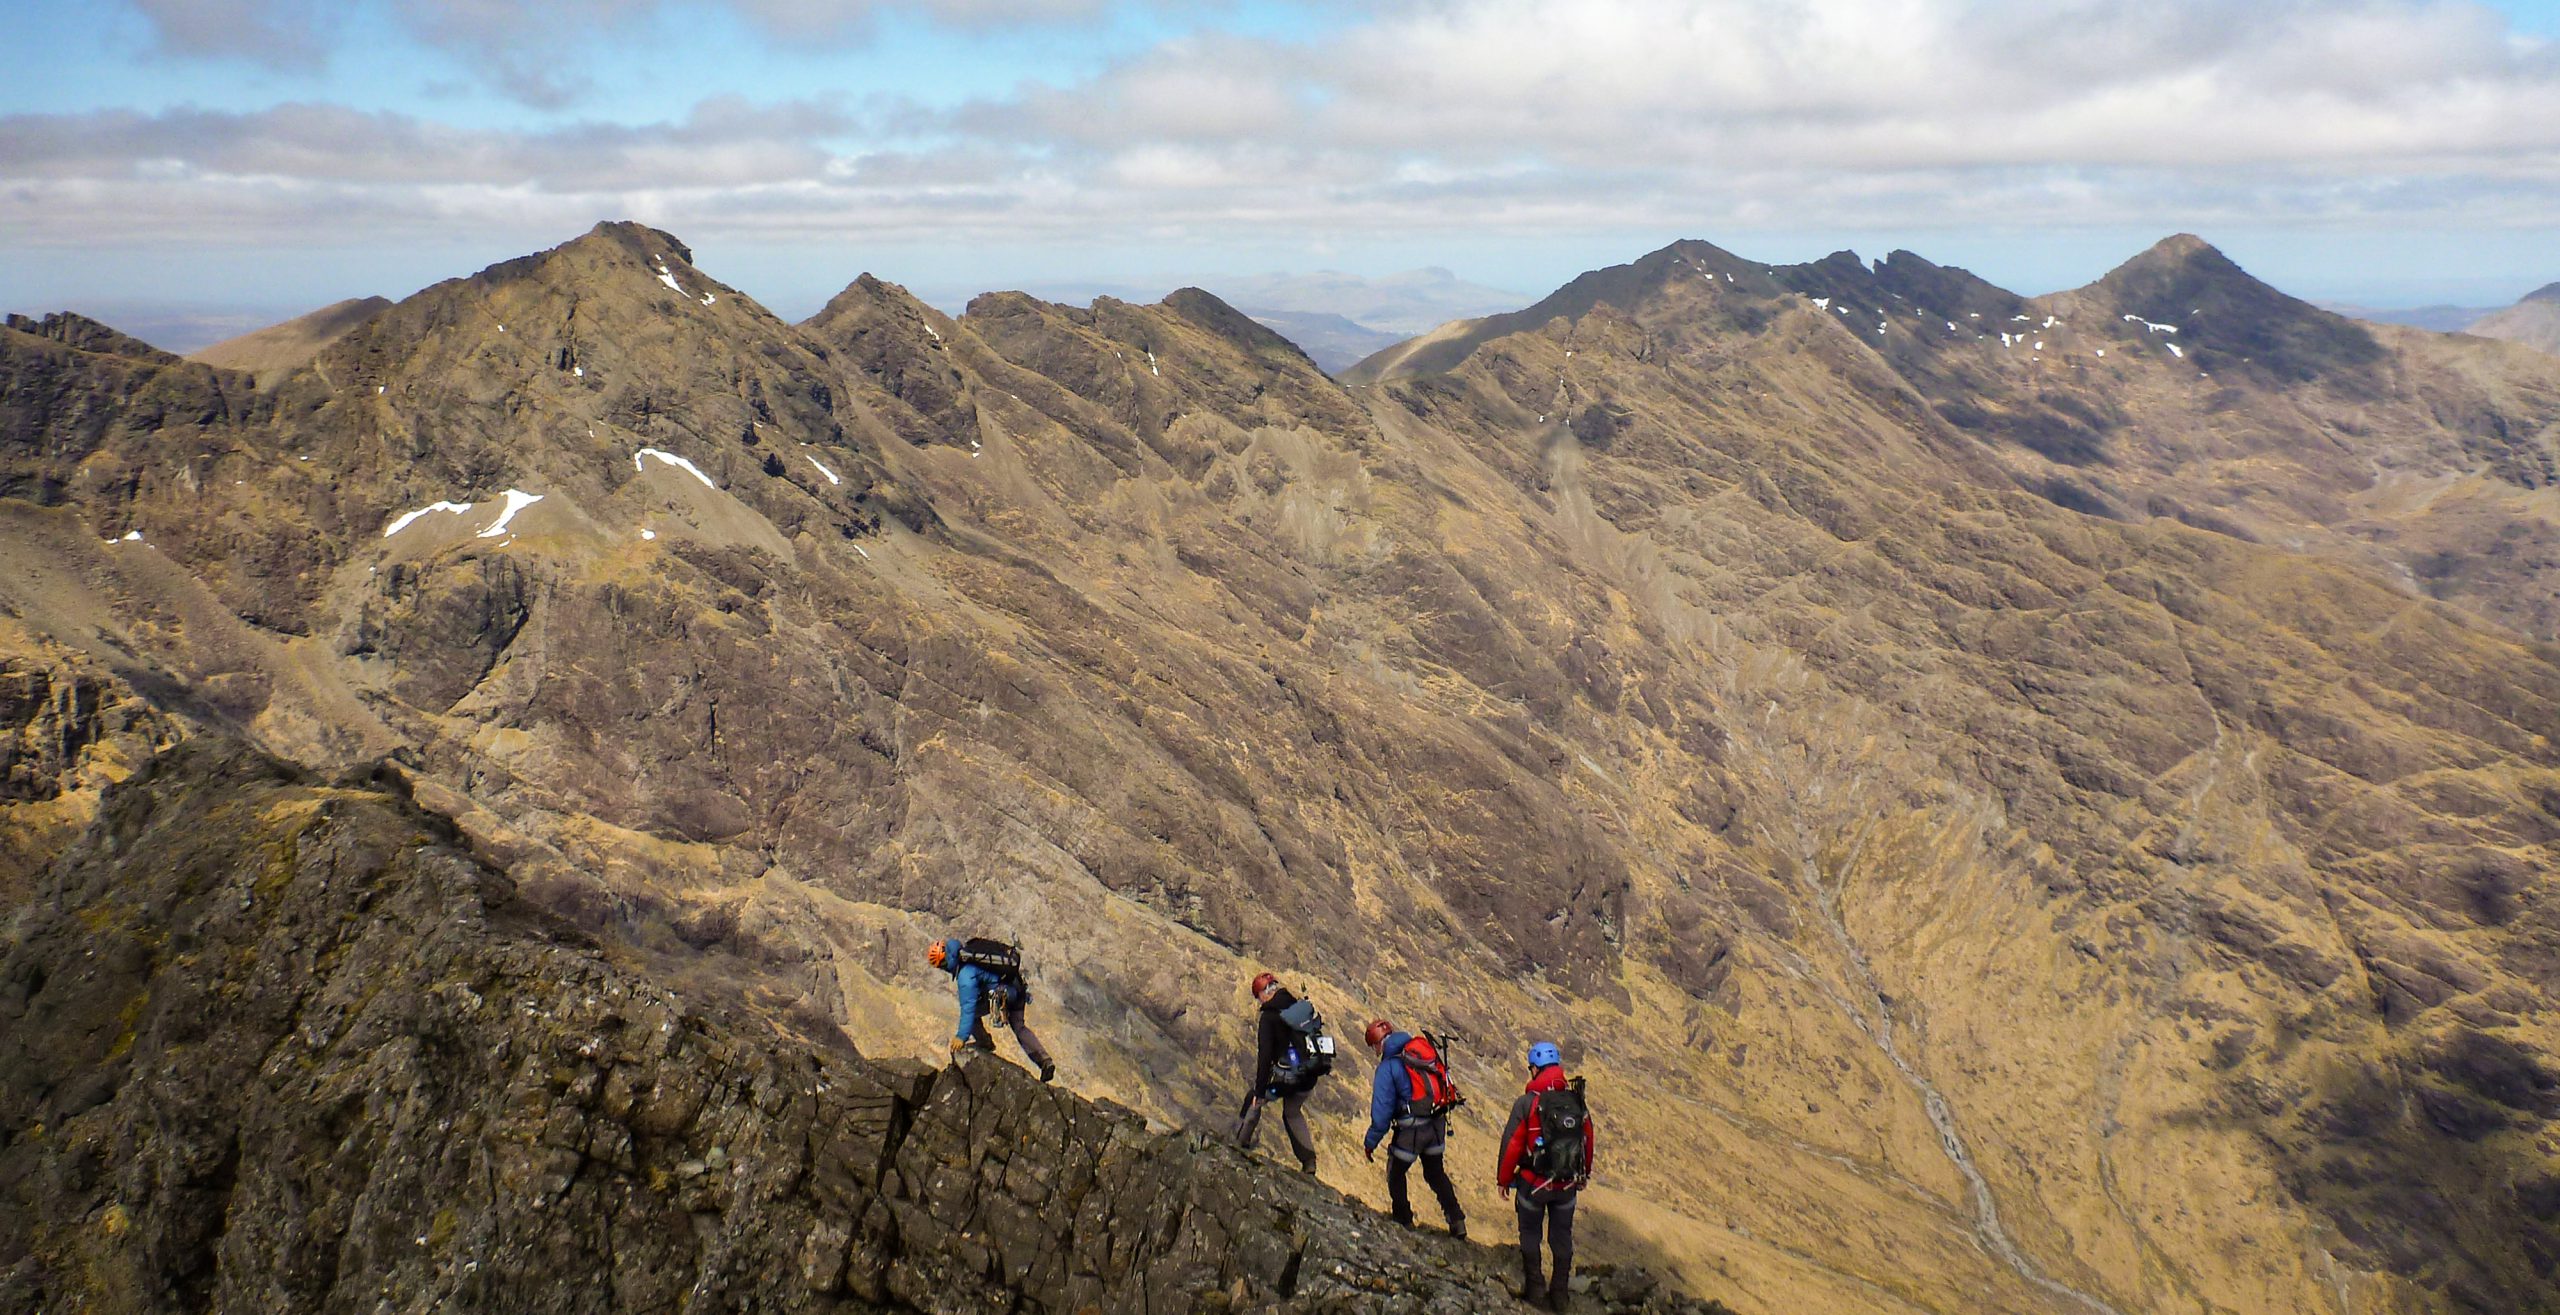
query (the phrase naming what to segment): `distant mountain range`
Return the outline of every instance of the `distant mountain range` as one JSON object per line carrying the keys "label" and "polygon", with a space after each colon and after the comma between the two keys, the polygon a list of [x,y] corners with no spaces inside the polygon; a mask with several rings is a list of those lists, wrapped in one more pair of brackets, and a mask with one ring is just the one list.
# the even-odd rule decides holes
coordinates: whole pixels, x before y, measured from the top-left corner
{"label": "distant mountain range", "polygon": [[1532,299],[1529,295],[1468,282],[1444,268],[1432,267],[1372,279],[1332,270],[1300,275],[1274,274],[1220,280],[1211,290],[1251,314],[1290,313],[1337,315],[1367,328],[1402,338],[1424,333],[1450,320],[1481,316],[1515,308]]}
{"label": "distant mountain range", "polygon": [[1336,374],[1365,358],[1403,341],[1407,335],[1382,331],[1334,313],[1240,308],[1261,324],[1274,330],[1301,348],[1325,371]]}
{"label": "distant mountain range", "polygon": [[2322,308],[2341,315],[2371,323],[2403,325],[2439,332],[2459,332],[2478,319],[2495,312],[2496,307],[2472,307],[2441,304],[2409,308],[2382,308],[2339,302],[2319,302]]}
{"label": "distant mountain range", "polygon": [[[1202,287],[1295,343],[1327,372],[1338,371],[1397,342],[1427,332],[1447,322],[1511,310],[1533,299],[1529,295],[1465,281],[1446,268],[1430,267],[1371,278],[1340,271],[1221,276],[1202,279]],[[1160,289],[1125,283],[1062,281],[1032,283],[1021,290],[1047,300],[1083,305],[1099,298],[1143,301],[1159,295]],[[965,295],[936,295],[923,298],[951,315],[961,313],[969,298]]]}
{"label": "distant mountain range", "polygon": [[[1526,295],[1463,280],[1447,269],[1432,267],[1372,278],[1336,271],[1225,277],[1204,281],[1222,299],[1291,340],[1328,373],[1338,373],[1370,355],[1453,322],[1516,310],[1532,299]],[[283,362],[300,350],[282,344],[321,335],[307,344],[312,352],[357,321],[351,318],[391,304],[377,296],[337,303],[281,323],[253,312],[173,312],[130,307],[108,317],[135,337],[204,363],[246,368],[247,353],[263,352]],[[2508,308],[2439,304],[2412,308],[2373,307],[2341,302],[2317,302],[2323,309],[2361,321],[2504,338],[2559,352],[2560,284],[2552,284]],[[1143,301],[1157,292],[1135,284],[1062,282],[1033,284],[1024,290],[1047,300],[1084,303],[1098,296]],[[951,314],[960,314],[968,295],[925,298]]]}
{"label": "distant mountain range", "polygon": [[2560,352],[2560,283],[2553,283],[2531,293],[2509,308],[2438,305],[2401,309],[2377,308],[2325,302],[2323,307],[2339,314],[2369,322],[2405,325],[2441,332],[2461,332],[2519,342],[2547,351]]}

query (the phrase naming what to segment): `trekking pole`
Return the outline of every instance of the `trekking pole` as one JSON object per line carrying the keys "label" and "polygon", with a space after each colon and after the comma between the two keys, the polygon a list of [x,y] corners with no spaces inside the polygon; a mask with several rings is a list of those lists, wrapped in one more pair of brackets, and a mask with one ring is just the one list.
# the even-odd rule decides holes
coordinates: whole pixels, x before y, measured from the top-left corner
{"label": "trekking pole", "polygon": [[[1445,1071],[1454,1071],[1455,1066],[1454,1055],[1464,1042],[1464,1035],[1454,1030],[1434,1034],[1434,1039],[1441,1051],[1441,1061]],[[1458,1128],[1454,1118],[1442,1117],[1443,1138],[1453,1138]],[[1454,1114],[1456,1108],[1465,1102],[1461,1091],[1447,1113]]]}
{"label": "trekking pole", "polygon": [[1230,1140],[1241,1148],[1247,1145],[1244,1136],[1246,1123],[1254,1117],[1255,1112],[1263,1101],[1263,1097],[1259,1092],[1249,1093],[1239,1110]]}

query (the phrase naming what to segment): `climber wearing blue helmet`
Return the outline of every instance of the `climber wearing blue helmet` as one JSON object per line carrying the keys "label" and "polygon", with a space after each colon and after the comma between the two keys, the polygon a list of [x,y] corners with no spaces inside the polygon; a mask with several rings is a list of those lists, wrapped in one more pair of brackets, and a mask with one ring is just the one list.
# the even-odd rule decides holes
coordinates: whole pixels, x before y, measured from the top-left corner
{"label": "climber wearing blue helmet", "polygon": [[[1560,1049],[1550,1041],[1531,1044],[1526,1057],[1530,1075],[1522,1095],[1516,1099],[1500,1143],[1496,1189],[1505,1196],[1513,1196],[1519,1227],[1523,1278],[1522,1301],[1558,1312],[1568,1309],[1573,1248],[1572,1227],[1577,1194],[1588,1181],[1596,1148],[1581,1079],[1567,1079]],[[1541,1275],[1541,1234],[1553,1256],[1552,1275]]]}

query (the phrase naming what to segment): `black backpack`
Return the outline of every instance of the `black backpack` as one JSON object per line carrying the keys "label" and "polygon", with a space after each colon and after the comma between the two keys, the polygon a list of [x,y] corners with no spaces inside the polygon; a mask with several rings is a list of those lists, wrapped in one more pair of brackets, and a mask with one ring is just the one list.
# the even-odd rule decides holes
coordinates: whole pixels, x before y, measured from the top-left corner
{"label": "black backpack", "polygon": [[1301,998],[1279,1012],[1280,1020],[1298,1033],[1272,1068],[1274,1084],[1291,1089],[1308,1088],[1332,1070],[1335,1056],[1335,1044],[1311,1002]]}
{"label": "black backpack", "polygon": [[984,937],[970,937],[962,943],[959,956],[960,965],[975,965],[987,970],[1008,981],[1020,981],[1022,976],[1022,954],[1018,944]]}
{"label": "black backpack", "polygon": [[1588,1111],[1581,1079],[1576,1078],[1564,1089],[1536,1093],[1531,1111],[1536,1137],[1525,1159],[1528,1172],[1551,1186],[1578,1187],[1588,1178]]}

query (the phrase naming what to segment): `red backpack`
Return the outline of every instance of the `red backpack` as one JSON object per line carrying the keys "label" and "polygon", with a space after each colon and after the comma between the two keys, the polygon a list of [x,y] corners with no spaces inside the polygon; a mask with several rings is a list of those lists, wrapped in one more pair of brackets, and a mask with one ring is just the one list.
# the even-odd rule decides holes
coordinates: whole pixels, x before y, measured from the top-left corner
{"label": "red backpack", "polygon": [[1409,1084],[1399,1107],[1399,1121],[1419,1122],[1443,1116],[1462,1105],[1466,1099],[1449,1075],[1438,1045],[1426,1034],[1415,1034],[1397,1054]]}

